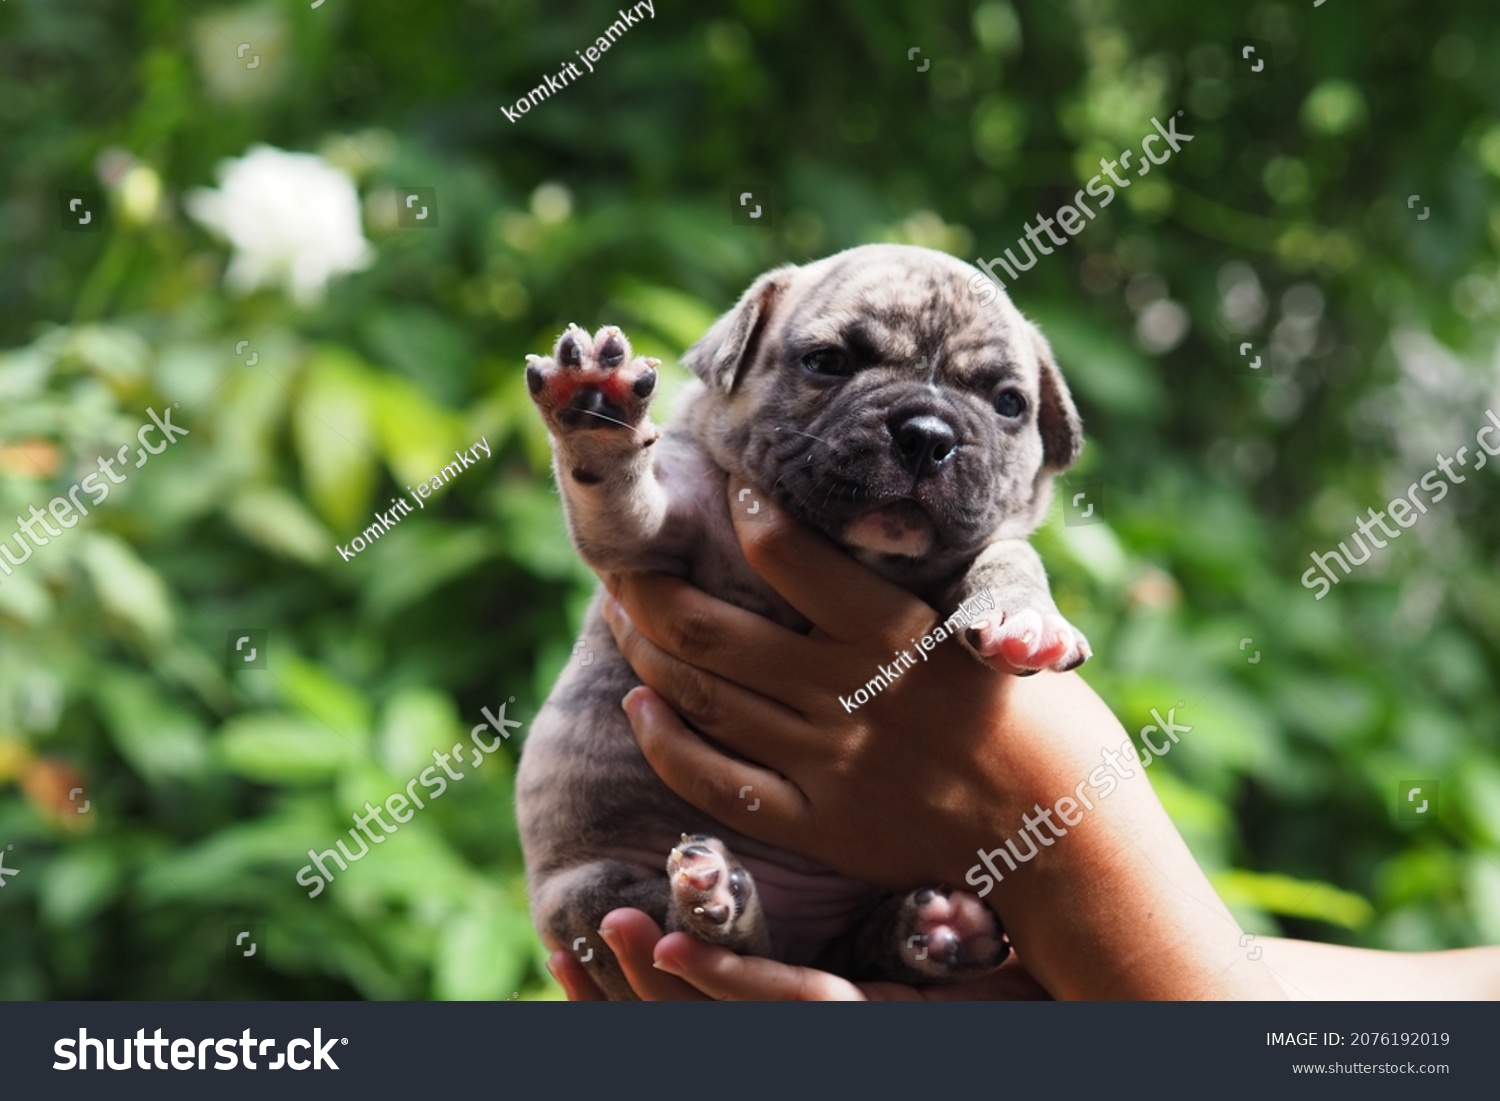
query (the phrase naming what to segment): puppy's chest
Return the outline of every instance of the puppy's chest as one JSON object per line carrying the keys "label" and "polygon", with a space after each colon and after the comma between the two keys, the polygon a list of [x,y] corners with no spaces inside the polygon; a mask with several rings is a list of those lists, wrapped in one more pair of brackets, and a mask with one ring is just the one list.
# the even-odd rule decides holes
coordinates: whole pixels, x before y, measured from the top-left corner
{"label": "puppy's chest", "polygon": [[660,443],[654,471],[667,497],[670,522],[666,529],[673,546],[665,549],[681,562],[683,575],[697,587],[715,597],[767,617],[793,629],[804,630],[809,626],[745,561],[726,501],[728,477],[680,422],[672,422]]}

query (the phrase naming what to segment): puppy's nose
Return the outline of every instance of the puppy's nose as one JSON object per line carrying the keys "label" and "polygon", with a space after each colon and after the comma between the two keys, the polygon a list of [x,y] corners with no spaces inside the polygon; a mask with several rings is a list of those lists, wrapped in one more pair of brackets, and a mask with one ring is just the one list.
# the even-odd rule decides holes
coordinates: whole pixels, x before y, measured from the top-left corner
{"label": "puppy's nose", "polygon": [[945,420],[930,414],[920,414],[894,423],[889,427],[897,449],[906,468],[917,478],[929,477],[936,473],[957,450],[956,433]]}

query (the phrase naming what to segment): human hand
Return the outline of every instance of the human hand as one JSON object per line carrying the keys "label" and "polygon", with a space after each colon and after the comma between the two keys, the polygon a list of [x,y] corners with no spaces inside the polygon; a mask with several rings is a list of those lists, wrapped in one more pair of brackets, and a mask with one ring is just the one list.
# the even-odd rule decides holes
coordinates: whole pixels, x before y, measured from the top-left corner
{"label": "human hand", "polygon": [[[627,659],[650,688],[633,691],[625,701],[643,751],[669,787],[722,822],[866,882],[903,890],[934,882],[962,885],[977,848],[999,844],[1041,800],[1049,804],[1100,765],[1101,727],[1111,750],[1125,739],[1107,708],[1073,675],[1018,680],[981,665],[952,638],[903,664],[902,672],[864,704],[850,697],[944,618],[924,602],[872,573],[768,503],[766,522],[738,525],[746,557],[816,626],[806,637],[668,577],[635,573],[606,579],[628,614],[606,601],[605,614]],[[672,708],[684,718],[754,764],[729,758],[678,723]],[[918,829],[904,816],[920,806]]]}
{"label": "human hand", "polygon": [[869,883],[900,889],[931,884],[975,887],[1000,913],[1011,940],[1039,982],[1056,997],[1282,997],[1282,988],[1238,946],[1240,932],[1162,809],[1118,720],[1076,674],[1013,678],[981,665],[954,643],[941,644],[863,703],[851,706],[848,695],[942,618],[935,610],[861,566],[766,502],[755,523],[735,522],[747,561],[815,626],[806,637],[665,576],[612,575],[604,613],[623,652],[647,687],[632,690],[623,701],[643,753],[666,784],[693,805],[737,830]]}
{"label": "human hand", "polygon": [[[853,983],[822,971],[734,953],[726,949],[701,942],[681,932],[664,935],[653,919],[640,910],[623,909],[610,912],[601,923],[601,934],[616,955],[633,989],[642,1000],[892,1001],[1033,1000],[1049,998],[1012,955],[999,970],[980,979],[958,984],[914,987],[893,983]],[[559,950],[549,960],[548,967],[572,1001],[604,1000],[604,996],[573,954]]]}

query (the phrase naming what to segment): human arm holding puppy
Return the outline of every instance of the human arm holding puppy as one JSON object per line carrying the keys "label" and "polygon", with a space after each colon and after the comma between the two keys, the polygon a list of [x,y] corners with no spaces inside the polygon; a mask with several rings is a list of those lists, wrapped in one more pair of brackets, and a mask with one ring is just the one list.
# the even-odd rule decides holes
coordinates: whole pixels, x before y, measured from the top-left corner
{"label": "human arm holding puppy", "polygon": [[[622,649],[648,687],[632,691],[625,704],[643,751],[663,780],[685,799],[745,833],[816,860],[837,872],[893,889],[940,881],[958,889],[984,889],[1031,976],[1056,998],[1282,998],[1282,986],[1239,945],[1240,932],[1157,801],[1141,769],[1118,753],[1127,738],[1117,719],[1075,674],[1048,674],[1025,679],[995,674],[955,644],[933,648],[926,661],[853,710],[840,700],[942,617],[931,607],[858,566],[820,536],[774,512],[769,522],[738,525],[750,563],[817,627],[810,636],[799,635],[664,576],[637,574],[612,579],[612,590],[628,614],[607,613]],[[1069,826],[1047,813],[1064,797],[1088,796],[1087,779],[1105,766],[1116,779],[1107,796],[1067,804]],[[730,750],[756,763],[731,759],[687,728],[677,713]],[[669,937],[656,952],[661,963],[693,949]],[[1037,854],[1012,868],[996,853],[1010,839],[1017,855]],[[751,785],[761,804],[752,816],[738,792]],[[738,965],[712,955],[723,967],[785,967],[760,960]],[[980,852],[992,852],[999,879],[980,863]]]}
{"label": "human arm holding puppy", "polygon": [[[1206,881],[1139,770],[1098,798],[1082,822],[1070,806],[1063,835],[1013,870],[994,850],[1029,819],[1032,838],[1042,837],[1038,807],[1057,806],[1057,793],[1079,795],[1074,779],[1126,741],[1122,726],[1082,680],[1071,674],[1022,679],[991,674],[953,646],[932,653],[938,669],[853,710],[826,707],[887,653],[910,621],[919,633],[936,613],[908,595],[885,584],[811,533],[774,512],[768,524],[740,525],[741,545],[756,568],[819,626],[805,639],[674,580],[646,575],[611,580],[627,615],[609,612],[620,646],[649,685],[630,693],[625,705],[645,754],[679,794],[743,829],[851,875],[898,888],[935,880],[984,889],[982,864],[959,871],[984,846],[1004,877],[988,894],[1018,950],[998,971],[973,982],[917,989],[888,983],[856,985],[826,972],[735,954],[677,933],[667,936],[641,911],[618,910],[606,917],[602,929],[641,998],[933,1000],[1068,998],[1295,998],[1307,1000],[1500,999],[1500,947],[1421,953],[1384,952],[1270,937],[1258,937],[1259,964],[1240,945],[1240,932]],[[557,953],[551,967],[574,999],[601,997],[572,955]],[[687,729],[659,692],[714,738],[777,771],[732,762]],[[743,781],[754,784],[767,814],[751,819],[738,795]]]}

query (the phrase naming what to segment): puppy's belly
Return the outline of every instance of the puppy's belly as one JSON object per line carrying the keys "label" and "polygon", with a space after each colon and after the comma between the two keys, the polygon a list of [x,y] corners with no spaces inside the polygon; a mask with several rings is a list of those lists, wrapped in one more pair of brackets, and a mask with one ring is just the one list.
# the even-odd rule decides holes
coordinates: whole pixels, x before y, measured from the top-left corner
{"label": "puppy's belly", "polygon": [[778,958],[791,964],[810,964],[827,944],[849,931],[886,893],[880,889],[824,871],[786,853],[785,862],[772,858],[739,854],[739,861],[753,877],[771,929],[773,945]]}

